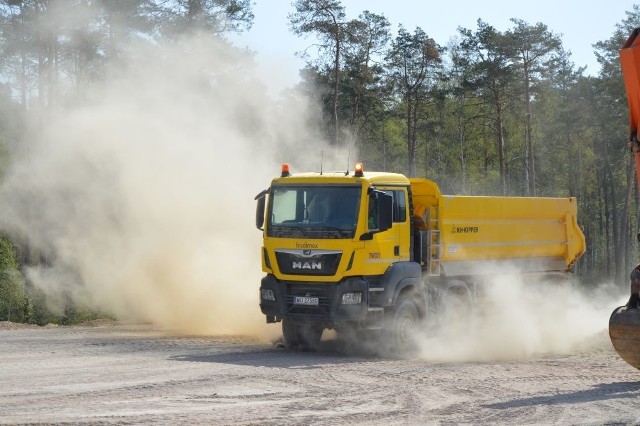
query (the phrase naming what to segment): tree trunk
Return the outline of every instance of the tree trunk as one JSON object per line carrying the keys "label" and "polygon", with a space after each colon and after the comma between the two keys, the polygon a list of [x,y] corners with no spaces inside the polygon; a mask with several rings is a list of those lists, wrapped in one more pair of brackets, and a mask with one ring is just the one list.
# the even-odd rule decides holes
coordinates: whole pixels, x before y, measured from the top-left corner
{"label": "tree trunk", "polygon": [[45,105],[45,60],[46,62],[44,45],[42,45],[40,50],[38,54],[38,102],[40,109],[44,109]]}
{"label": "tree trunk", "polygon": [[607,189],[607,177],[604,168],[600,173],[600,188],[602,195],[600,198],[603,210],[604,224],[600,219],[600,234],[604,233],[605,236],[604,241],[605,257],[606,261],[605,265],[605,269],[606,274],[609,279],[613,276],[611,274],[612,269],[611,262],[612,257],[610,247],[611,235],[610,231],[611,227],[610,222],[611,222],[610,217],[611,216],[610,209],[609,191]]}
{"label": "tree trunk", "polygon": [[611,239],[612,237],[611,245],[613,248],[613,277],[616,282],[619,282],[621,278],[620,255],[618,249],[619,235],[617,231],[620,227],[616,206],[615,181],[611,168],[609,164],[605,164],[607,177],[607,190],[609,193],[611,221]]}
{"label": "tree trunk", "polygon": [[631,162],[627,179],[627,188],[619,235],[618,242],[616,249],[616,258],[617,272],[620,277],[621,282],[625,276],[624,272],[629,270],[628,263],[628,247],[630,227],[630,207],[634,184],[633,181],[635,169],[635,164]]}
{"label": "tree trunk", "polygon": [[417,105],[413,102],[416,102],[415,97],[412,90],[408,90],[406,95],[407,109],[407,138],[408,160],[408,175],[411,177],[415,176],[415,165],[416,143],[416,113]]}
{"label": "tree trunk", "polygon": [[528,166],[528,191],[530,196],[536,196],[536,182],[535,159],[532,135],[531,115],[529,78],[527,62],[525,61],[524,67],[525,79],[525,110],[526,124],[525,131],[528,160],[527,164]]}
{"label": "tree trunk", "polygon": [[338,107],[339,85],[339,77],[340,65],[339,67],[340,55],[341,44],[338,33],[336,40],[336,45],[334,63],[334,76],[333,99],[333,105],[332,128],[332,143],[337,146],[338,143]]}
{"label": "tree trunk", "polygon": [[507,191],[505,149],[504,131],[503,127],[502,110],[501,106],[497,104],[496,118],[497,140],[498,149],[499,157],[500,179],[500,183],[502,195],[507,195]]}
{"label": "tree trunk", "polygon": [[27,65],[28,59],[26,53],[23,51],[21,55],[20,66],[19,86],[20,88],[20,103],[24,110],[27,110],[28,106],[28,84],[29,78],[28,74]]}

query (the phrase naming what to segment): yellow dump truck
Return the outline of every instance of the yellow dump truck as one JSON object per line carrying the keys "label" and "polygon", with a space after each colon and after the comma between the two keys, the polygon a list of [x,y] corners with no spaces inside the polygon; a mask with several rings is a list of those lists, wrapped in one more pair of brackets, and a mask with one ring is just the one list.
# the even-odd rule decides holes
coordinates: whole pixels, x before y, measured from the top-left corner
{"label": "yellow dump truck", "polygon": [[313,347],[320,339],[324,329],[351,330],[382,329],[388,331],[389,341],[399,352],[409,349],[414,328],[440,317],[453,306],[471,309],[481,291],[484,277],[497,271],[518,271],[523,274],[562,275],[570,271],[585,250],[585,238],[576,222],[577,208],[576,198],[481,197],[442,195],[437,184],[427,179],[410,179],[400,174],[363,171],[362,163],[357,163],[354,172],[290,174],[288,165],[284,165],[280,177],[273,179],[269,188],[257,195],[256,226],[263,232],[262,269],[266,273],[260,285],[260,307],[268,323],[281,322],[285,345],[290,348]]}

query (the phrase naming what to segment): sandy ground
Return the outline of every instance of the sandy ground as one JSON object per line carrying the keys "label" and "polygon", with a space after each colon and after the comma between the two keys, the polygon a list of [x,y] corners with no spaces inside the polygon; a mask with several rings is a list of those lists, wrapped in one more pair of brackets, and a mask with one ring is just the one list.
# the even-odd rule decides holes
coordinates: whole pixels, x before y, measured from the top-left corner
{"label": "sandy ground", "polygon": [[290,352],[273,344],[240,337],[208,337],[178,336],[150,326],[114,324],[96,324],[92,326],[33,328],[11,327],[5,323],[0,329],[0,423],[165,424],[435,424],[640,424],[640,373],[618,358],[604,334],[570,355],[541,357],[524,361],[471,363],[436,363],[418,359],[392,359],[347,352],[338,340],[326,340],[318,352]]}

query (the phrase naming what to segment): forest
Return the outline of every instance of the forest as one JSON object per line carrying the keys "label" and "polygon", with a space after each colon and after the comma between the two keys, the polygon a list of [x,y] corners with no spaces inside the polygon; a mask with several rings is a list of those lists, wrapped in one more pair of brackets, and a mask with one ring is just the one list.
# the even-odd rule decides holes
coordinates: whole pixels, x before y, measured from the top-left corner
{"label": "forest", "polygon": [[[383,11],[361,11],[356,19],[349,19],[341,0],[296,0],[291,3],[289,18],[290,30],[298,36],[314,39],[313,48],[299,53],[306,60],[298,86],[290,88],[290,96],[307,99],[316,107],[307,128],[330,146],[353,146],[369,170],[384,170],[431,178],[449,194],[572,197],[578,198],[579,223],[587,239],[587,251],[574,270],[586,286],[610,281],[626,289],[628,273],[638,261],[639,200],[628,141],[628,107],[617,53],[633,29],[640,26],[640,5],[620,13],[620,20],[610,37],[592,46],[600,67],[596,75],[587,75],[584,67],[574,63],[560,36],[540,22],[532,23],[515,17],[505,32],[478,18],[476,28],[461,28],[447,40],[435,40],[429,36],[429,28],[407,28],[386,18]],[[252,0],[0,0],[0,186],[17,153],[28,149],[34,121],[57,107],[95,102],[91,91],[110,75],[108,70],[132,52],[132,43],[181,43],[185,34],[197,32],[225,42],[250,61],[253,53],[233,44],[231,35],[250,30],[254,17]],[[24,268],[49,261],[9,229],[4,229],[0,220],[0,321],[73,323],[104,314],[69,301],[61,313],[47,309],[46,296],[30,283]],[[66,12],[71,2],[74,13]]]}

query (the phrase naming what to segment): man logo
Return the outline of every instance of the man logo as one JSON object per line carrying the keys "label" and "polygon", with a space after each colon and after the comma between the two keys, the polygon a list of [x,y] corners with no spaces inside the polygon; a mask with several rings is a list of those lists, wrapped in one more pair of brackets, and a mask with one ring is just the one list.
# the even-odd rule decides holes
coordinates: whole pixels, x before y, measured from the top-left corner
{"label": "man logo", "polygon": [[312,250],[303,250],[303,255],[306,256],[311,256],[312,252]]}
{"label": "man logo", "polygon": [[292,265],[292,269],[297,269],[318,270],[322,270],[322,262],[310,261],[312,262],[293,262]]}

